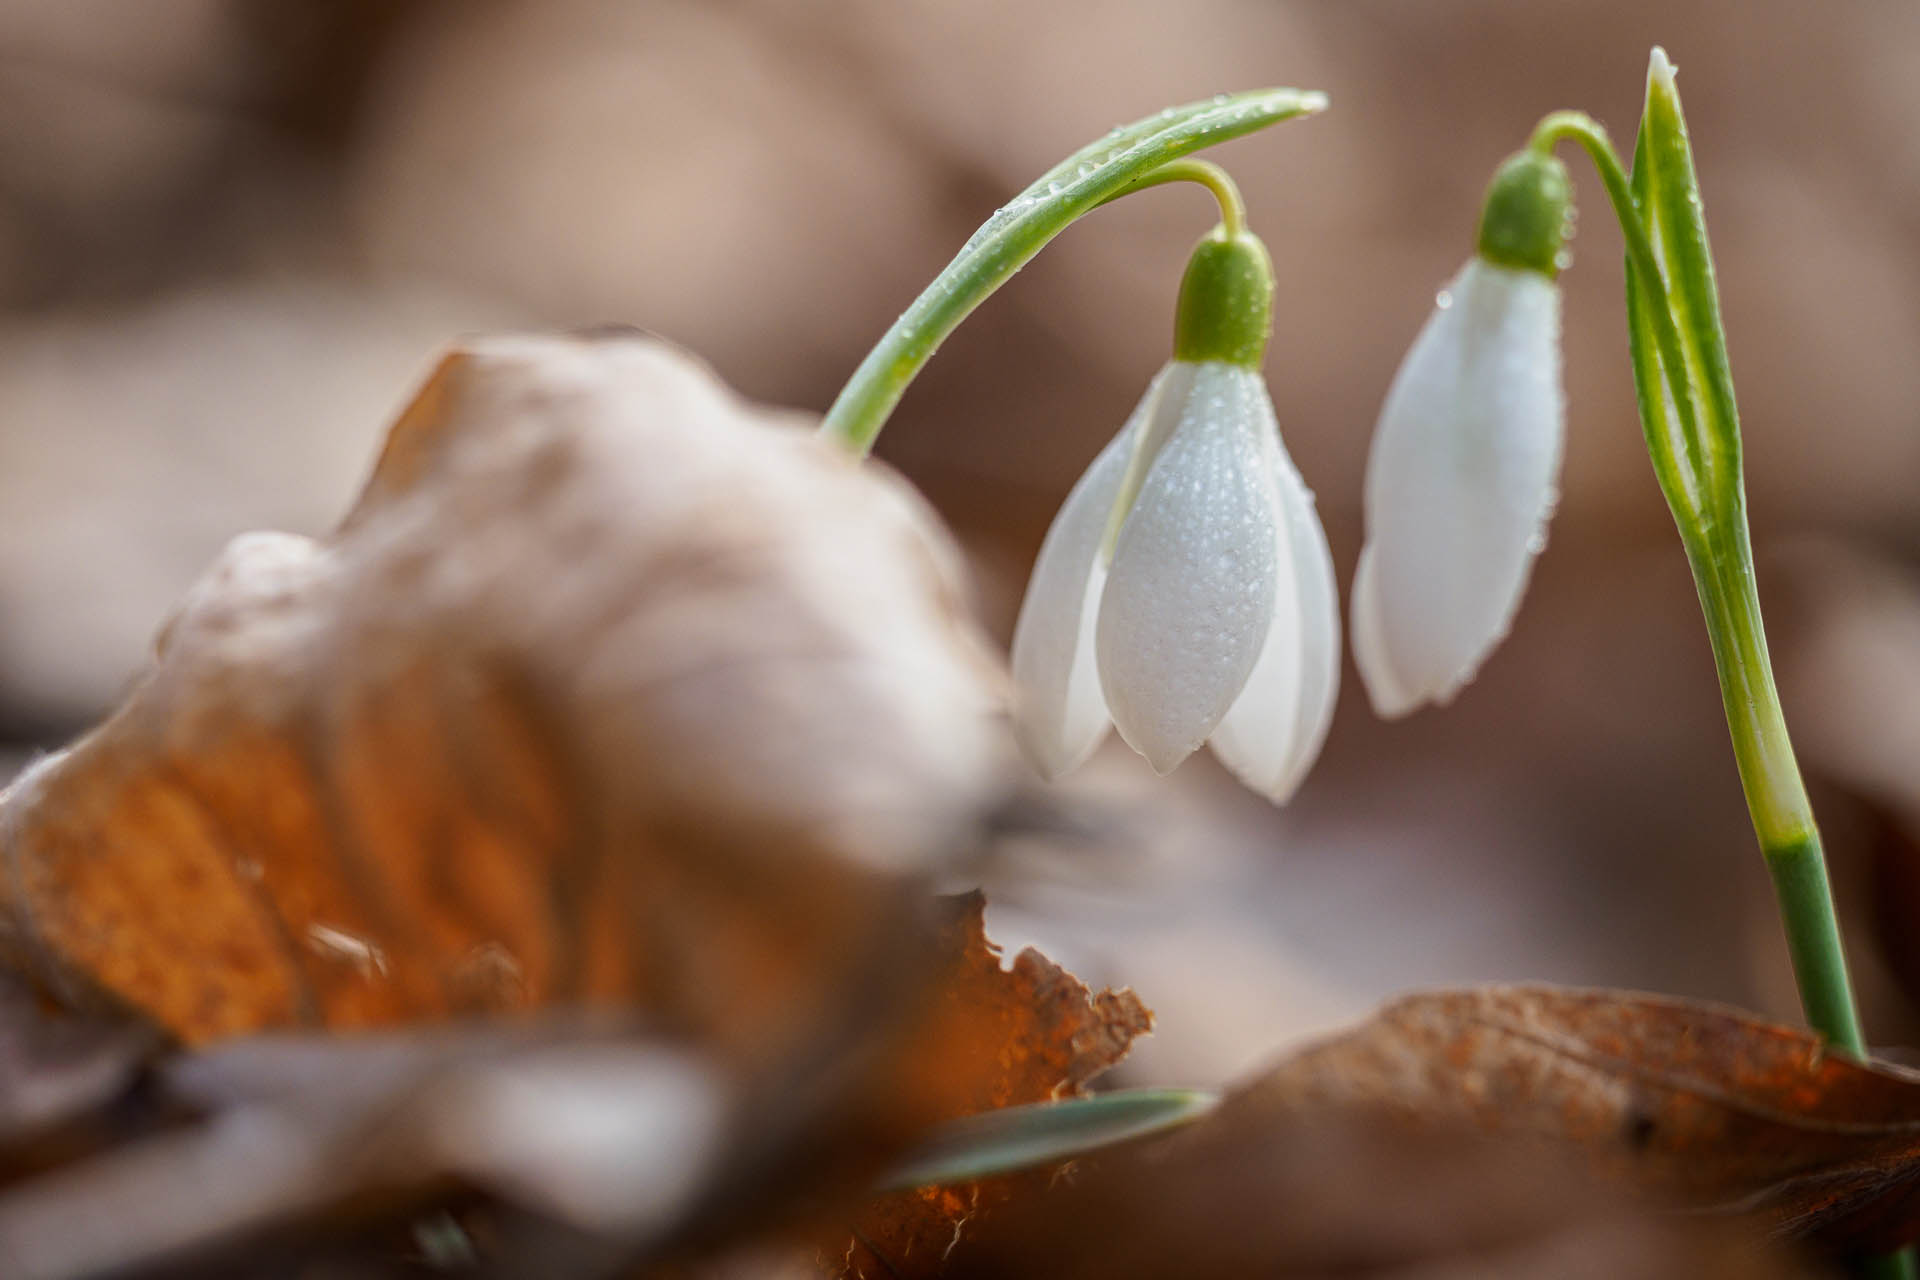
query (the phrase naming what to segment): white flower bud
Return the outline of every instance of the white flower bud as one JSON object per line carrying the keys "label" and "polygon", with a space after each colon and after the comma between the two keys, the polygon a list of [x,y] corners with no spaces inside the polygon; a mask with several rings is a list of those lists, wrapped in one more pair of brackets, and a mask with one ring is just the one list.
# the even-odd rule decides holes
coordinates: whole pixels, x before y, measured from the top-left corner
{"label": "white flower bud", "polygon": [[1455,278],[1406,357],[1390,389],[1373,439],[1364,496],[1367,537],[1353,587],[1352,635],[1356,660],[1375,710],[1383,717],[1401,716],[1428,702],[1446,703],[1470,680],[1510,627],[1555,504],[1564,433],[1564,406],[1560,375],[1558,286],[1544,272],[1498,265],[1476,256]]}

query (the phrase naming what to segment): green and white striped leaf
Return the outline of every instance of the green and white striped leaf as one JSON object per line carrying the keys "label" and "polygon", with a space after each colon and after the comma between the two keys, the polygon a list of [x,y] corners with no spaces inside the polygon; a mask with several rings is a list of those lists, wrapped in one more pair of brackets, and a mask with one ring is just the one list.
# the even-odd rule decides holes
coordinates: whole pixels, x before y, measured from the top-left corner
{"label": "green and white striped leaf", "polygon": [[[1665,277],[1667,298],[1680,336],[1684,369],[1669,370],[1674,385],[1663,391],[1645,291],[1631,262],[1627,268],[1630,343],[1643,420],[1658,468],[1664,452],[1673,461],[1673,476],[1662,473],[1663,488],[1678,481],[1694,515],[1710,525],[1731,522],[1742,507],[1739,421],[1704,211],[1673,68],[1661,48],[1651,56],[1645,104],[1634,154],[1632,192]],[[1697,414],[1698,438],[1689,437],[1674,411],[1670,396],[1689,395]]]}

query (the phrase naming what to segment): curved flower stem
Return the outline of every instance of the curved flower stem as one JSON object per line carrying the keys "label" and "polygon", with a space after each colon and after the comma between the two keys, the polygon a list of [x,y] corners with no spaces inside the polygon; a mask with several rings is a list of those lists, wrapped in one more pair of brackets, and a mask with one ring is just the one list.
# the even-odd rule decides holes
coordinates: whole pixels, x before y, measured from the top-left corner
{"label": "curved flower stem", "polygon": [[1119,129],[1067,158],[989,218],[868,354],[828,411],[821,430],[859,456],[868,452],[905,389],[940,344],[972,311],[1073,221],[1121,194],[1167,181],[1197,181],[1213,190],[1231,229],[1243,216],[1237,191],[1218,167],[1184,160],[1189,153],[1297,116],[1316,113],[1326,107],[1325,95],[1309,91],[1269,88],[1176,107]]}
{"label": "curved flower stem", "polygon": [[[1786,728],[1775,684],[1756,590],[1739,463],[1737,424],[1716,413],[1711,437],[1703,430],[1701,409],[1685,341],[1675,317],[1672,289],[1632,184],[1601,126],[1580,112],[1556,112],[1542,120],[1529,144],[1544,153],[1562,138],[1578,140],[1598,170],[1626,241],[1631,324],[1647,326],[1658,354],[1657,368],[1639,367],[1647,440],[1692,567],[1710,638],[1738,768],[1754,827],[1774,884],[1803,1007],[1809,1024],[1843,1052],[1865,1058],[1866,1045],[1852,995],[1817,826]],[[1645,384],[1656,373],[1664,398],[1656,398]],[[1678,434],[1682,456],[1673,454],[1673,434]]]}
{"label": "curved flower stem", "polygon": [[1210,161],[1188,158],[1163,165],[1102,200],[1099,207],[1139,191],[1176,182],[1192,182],[1205,187],[1213,194],[1221,212],[1221,223],[1229,237],[1237,237],[1245,232],[1245,207],[1239,189],[1227,171]]}

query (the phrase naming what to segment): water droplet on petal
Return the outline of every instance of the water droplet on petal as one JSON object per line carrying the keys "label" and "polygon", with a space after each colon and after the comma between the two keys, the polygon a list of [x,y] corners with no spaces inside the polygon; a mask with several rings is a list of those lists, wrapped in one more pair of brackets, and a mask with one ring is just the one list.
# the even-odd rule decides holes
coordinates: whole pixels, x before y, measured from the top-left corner
{"label": "water droplet on petal", "polygon": [[1438,309],[1443,310],[1450,308],[1453,302],[1453,296],[1449,290],[1443,289],[1436,294],[1435,304]]}

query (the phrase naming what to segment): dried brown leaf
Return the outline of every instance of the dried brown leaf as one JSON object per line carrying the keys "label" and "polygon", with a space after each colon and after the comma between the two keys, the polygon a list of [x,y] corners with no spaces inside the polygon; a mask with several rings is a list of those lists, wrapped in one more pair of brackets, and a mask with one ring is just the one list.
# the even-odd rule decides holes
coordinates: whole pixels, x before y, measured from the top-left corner
{"label": "dried brown leaf", "polygon": [[[942,949],[949,959],[932,1004],[897,1075],[903,1103],[927,1123],[940,1122],[999,1107],[1079,1095],[1087,1082],[1122,1059],[1133,1039],[1151,1029],[1152,1015],[1130,989],[1095,991],[1030,947],[1019,953],[1008,968],[984,932],[984,900],[976,894],[955,901]],[[859,1215],[852,1238],[835,1237],[824,1254],[832,1270],[843,1277],[935,1277],[951,1246],[1003,1204],[1044,1187],[1047,1173],[980,1183],[915,1190],[876,1197]]]}
{"label": "dried brown leaf", "polygon": [[1405,1116],[1337,1110],[1266,1115],[1258,1126],[1214,1124],[1172,1142],[1100,1158],[1048,1193],[1013,1205],[956,1249],[944,1274],[951,1280],[1045,1276],[1046,1280],[1152,1280],[1172,1276],[1219,1280],[1259,1277],[1367,1278],[1374,1280],[1691,1279],[1705,1275],[1777,1280],[1810,1274],[1735,1224],[1659,1215],[1631,1203],[1560,1154],[1441,1123],[1411,1124]]}
{"label": "dried brown leaf", "polygon": [[1381,1108],[1417,1121],[1576,1148],[1603,1172],[1668,1204],[1751,1212],[1785,1234],[1810,1234],[1843,1251],[1879,1250],[1920,1236],[1920,1073],[1834,1056],[1815,1036],[1708,1003],[1611,991],[1528,986],[1483,988],[1416,995],[1388,1006],[1366,1024],[1290,1057],[1229,1099],[1200,1130],[1284,1134],[1305,1114]]}

